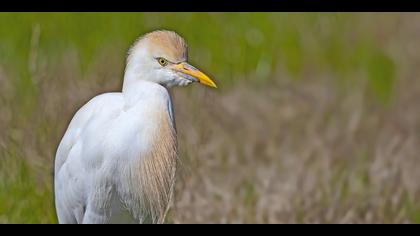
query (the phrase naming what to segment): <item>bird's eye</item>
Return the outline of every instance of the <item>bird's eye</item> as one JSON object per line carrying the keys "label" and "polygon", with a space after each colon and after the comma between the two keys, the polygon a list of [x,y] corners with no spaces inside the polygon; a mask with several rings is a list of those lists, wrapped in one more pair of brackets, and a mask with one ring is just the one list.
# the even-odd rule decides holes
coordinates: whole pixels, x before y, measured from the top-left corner
{"label": "bird's eye", "polygon": [[168,62],[167,61],[167,60],[163,58],[159,58],[157,59],[159,64],[162,66],[166,66]]}

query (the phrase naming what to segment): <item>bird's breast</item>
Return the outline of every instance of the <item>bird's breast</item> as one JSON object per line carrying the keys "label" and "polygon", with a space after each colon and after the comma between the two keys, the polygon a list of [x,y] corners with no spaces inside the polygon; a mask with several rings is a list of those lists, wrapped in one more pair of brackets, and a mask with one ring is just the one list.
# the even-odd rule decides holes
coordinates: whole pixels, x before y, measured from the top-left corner
{"label": "bird's breast", "polygon": [[128,209],[133,209],[132,214],[137,218],[141,220],[147,219],[153,222],[158,222],[162,221],[167,209],[172,193],[176,167],[177,153],[177,146],[176,133],[171,119],[167,109],[153,109],[141,114],[143,119],[147,119],[147,125],[139,129],[139,132],[144,132],[135,136],[139,139],[133,141],[136,148],[130,152],[132,156],[127,163],[122,163],[123,167],[121,182],[122,184],[122,198]]}

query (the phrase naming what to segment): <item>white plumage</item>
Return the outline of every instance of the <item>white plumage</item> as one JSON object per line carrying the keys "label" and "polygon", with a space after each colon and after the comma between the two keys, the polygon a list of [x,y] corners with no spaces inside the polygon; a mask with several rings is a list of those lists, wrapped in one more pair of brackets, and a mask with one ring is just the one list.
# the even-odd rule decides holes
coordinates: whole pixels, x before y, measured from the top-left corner
{"label": "white plumage", "polygon": [[171,199],[175,177],[177,150],[175,123],[171,99],[167,89],[173,86],[184,86],[194,82],[199,82],[212,87],[216,87],[212,80],[198,70],[187,63],[187,47],[183,39],[174,32],[166,31],[155,31],[140,38],[131,49],[127,61],[122,92],[101,94],[95,97],[77,111],[66,131],[57,150],[55,164],[55,201],[59,223],[163,223]]}

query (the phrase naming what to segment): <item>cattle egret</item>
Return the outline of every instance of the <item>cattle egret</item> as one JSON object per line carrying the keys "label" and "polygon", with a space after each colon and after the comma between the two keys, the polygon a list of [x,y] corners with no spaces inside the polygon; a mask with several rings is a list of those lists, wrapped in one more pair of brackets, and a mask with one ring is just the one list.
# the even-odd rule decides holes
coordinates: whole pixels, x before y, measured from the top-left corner
{"label": "cattle egret", "polygon": [[78,110],[72,119],[58,147],[56,155],[54,179],[56,208],[59,223],[163,223],[173,192],[177,155],[177,141],[172,102],[168,89],[174,86],[185,86],[195,82],[216,88],[215,83],[204,73],[187,63],[187,45],[179,35],[171,31],[154,31],[139,38],[130,49],[125,70],[122,92],[107,93],[96,96]]}

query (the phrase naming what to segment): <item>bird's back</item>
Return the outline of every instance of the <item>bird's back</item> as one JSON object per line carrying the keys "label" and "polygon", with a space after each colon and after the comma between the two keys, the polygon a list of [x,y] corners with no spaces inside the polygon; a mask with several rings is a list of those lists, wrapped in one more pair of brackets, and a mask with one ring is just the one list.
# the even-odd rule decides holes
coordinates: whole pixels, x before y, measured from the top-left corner
{"label": "bird's back", "polygon": [[95,223],[126,222],[130,220],[143,221],[149,218],[153,222],[161,222],[171,195],[175,170],[176,152],[176,137],[171,112],[171,101],[166,89],[146,86],[143,94],[139,91],[139,98],[134,102],[128,102],[122,93],[108,93],[97,96],[84,105],[74,116],[57,150],[55,165],[55,187],[56,207],[60,223]]}

